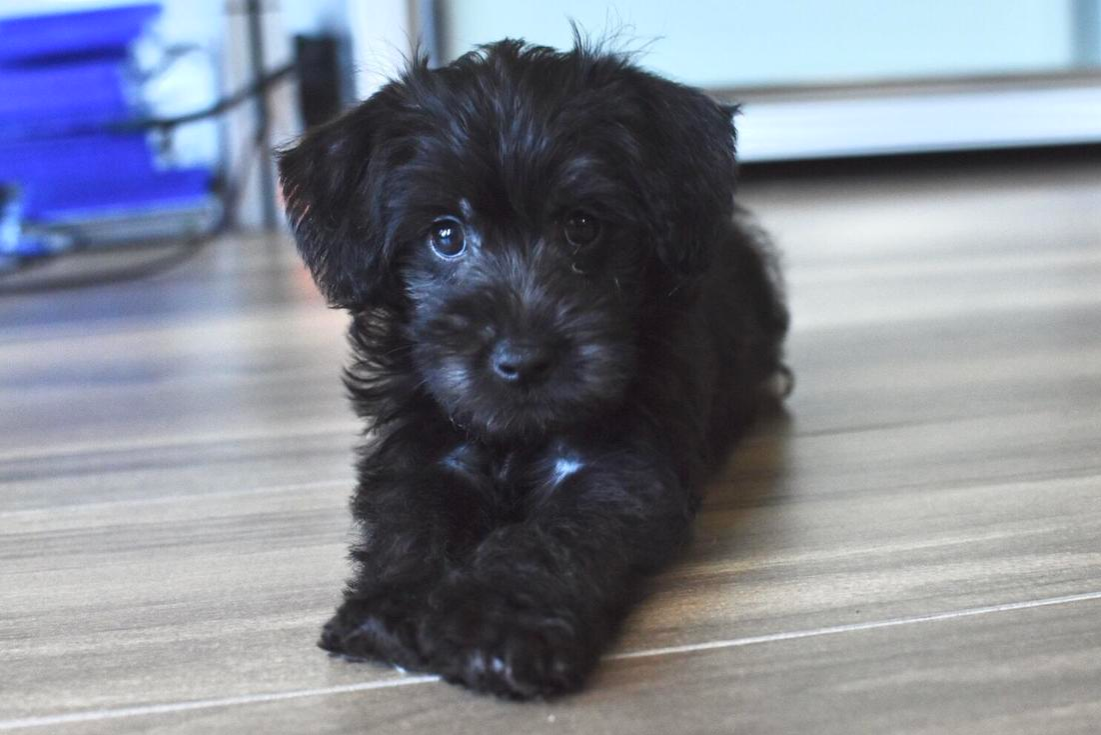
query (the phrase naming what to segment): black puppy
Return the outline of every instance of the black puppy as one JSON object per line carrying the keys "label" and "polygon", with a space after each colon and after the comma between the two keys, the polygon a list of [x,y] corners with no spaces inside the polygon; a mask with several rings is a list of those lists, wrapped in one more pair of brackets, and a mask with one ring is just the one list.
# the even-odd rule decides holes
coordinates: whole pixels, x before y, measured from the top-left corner
{"label": "black puppy", "polygon": [[685,542],[703,488],[784,368],[780,349],[789,322],[765,246],[734,209],[734,112],[694,90],[647,74],[622,57],[583,46],[566,53],[504,40],[435,70],[419,62],[356,109],[311,132],[279,158],[283,190],[300,251],[330,304],[349,310],[355,359],[345,377],[355,409],[369,424],[351,509],[363,536],[351,554],[357,566],[336,616],[325,626],[320,645],[327,650],[433,672],[472,688],[514,697],[547,696],[579,688],[617,627],[640,576],[657,568]]}

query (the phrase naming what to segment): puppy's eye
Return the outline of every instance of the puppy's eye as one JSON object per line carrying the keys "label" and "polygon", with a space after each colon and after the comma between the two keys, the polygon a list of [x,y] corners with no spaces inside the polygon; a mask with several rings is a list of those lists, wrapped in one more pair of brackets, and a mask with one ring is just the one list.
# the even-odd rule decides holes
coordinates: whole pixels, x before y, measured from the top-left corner
{"label": "puppy's eye", "polygon": [[462,224],[454,218],[441,218],[433,222],[430,232],[430,243],[434,251],[443,258],[450,259],[460,256],[466,248],[465,235]]}
{"label": "puppy's eye", "polygon": [[563,224],[564,235],[569,243],[576,247],[586,246],[597,240],[601,231],[601,224],[596,218],[584,211],[576,210],[568,214]]}

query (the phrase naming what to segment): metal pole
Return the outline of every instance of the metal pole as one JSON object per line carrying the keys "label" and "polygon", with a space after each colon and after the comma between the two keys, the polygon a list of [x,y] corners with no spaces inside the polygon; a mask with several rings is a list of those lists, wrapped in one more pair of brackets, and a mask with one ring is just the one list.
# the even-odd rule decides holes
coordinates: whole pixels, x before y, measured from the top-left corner
{"label": "metal pole", "polygon": [[[263,209],[262,223],[265,230],[274,230],[278,220],[275,202],[275,183],[268,154],[271,149],[270,132],[270,117],[267,88],[261,88],[256,97],[255,110],[257,130],[253,143],[259,147],[259,183]],[[247,0],[248,31],[253,79],[262,79],[265,71],[261,0]]]}

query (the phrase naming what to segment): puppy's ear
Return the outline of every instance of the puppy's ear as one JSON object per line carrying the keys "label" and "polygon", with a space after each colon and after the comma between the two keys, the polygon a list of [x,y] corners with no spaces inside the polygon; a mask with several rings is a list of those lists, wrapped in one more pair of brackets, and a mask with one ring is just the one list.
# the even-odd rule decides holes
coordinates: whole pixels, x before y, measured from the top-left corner
{"label": "puppy's ear", "polygon": [[381,93],[351,111],[308,132],[294,144],[278,153],[278,166],[287,215],[294,232],[299,251],[320,289],[332,306],[356,310],[380,299],[387,279],[385,231],[382,208],[375,194],[385,170],[384,162],[377,160],[383,133],[382,109],[386,103]]}
{"label": "puppy's ear", "polygon": [[657,246],[659,260],[676,276],[691,276],[707,268],[712,252],[733,214],[733,199],[736,174],[734,115],[738,109],[714,101],[699,91],[646,74],[642,82],[642,101],[647,119],[652,178],[643,189],[651,192],[650,209],[655,216],[654,225],[663,235]]}

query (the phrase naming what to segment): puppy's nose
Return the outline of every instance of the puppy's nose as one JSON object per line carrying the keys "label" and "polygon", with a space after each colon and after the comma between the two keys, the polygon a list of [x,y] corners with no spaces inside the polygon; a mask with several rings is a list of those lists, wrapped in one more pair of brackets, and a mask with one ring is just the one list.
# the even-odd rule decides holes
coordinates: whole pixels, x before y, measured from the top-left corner
{"label": "puppy's nose", "polygon": [[554,356],[552,347],[537,342],[503,339],[494,347],[490,360],[493,372],[498,378],[507,383],[517,385],[531,385],[545,378],[553,363]]}

